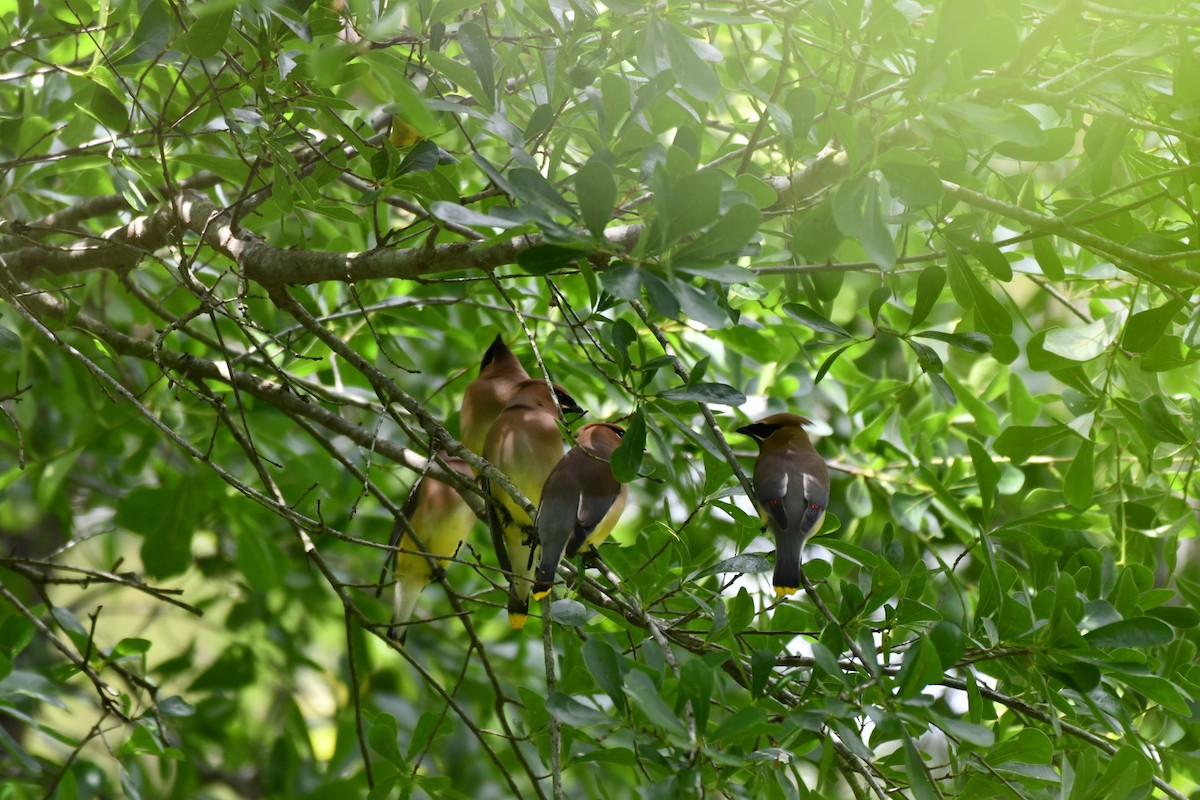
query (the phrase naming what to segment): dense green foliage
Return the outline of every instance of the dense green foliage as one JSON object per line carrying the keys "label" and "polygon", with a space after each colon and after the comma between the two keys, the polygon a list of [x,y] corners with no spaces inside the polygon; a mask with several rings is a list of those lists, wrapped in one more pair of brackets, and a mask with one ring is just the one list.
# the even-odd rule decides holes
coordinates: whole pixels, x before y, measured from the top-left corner
{"label": "dense green foliage", "polygon": [[[522,0],[116,2],[0,2],[0,304],[0,797],[830,797],[1183,798],[1200,787],[1200,571],[1195,554],[1200,374],[1200,247],[1193,156],[1200,147],[1200,20],[1191,4],[955,0],[934,3]],[[374,591],[392,521],[432,448],[454,451],[460,395],[498,332],[535,375],[550,374],[599,419],[630,429],[613,465],[632,482],[633,502],[597,568],[565,583],[521,632],[506,625],[501,576],[482,525],[442,582],[427,589],[405,649],[383,638],[391,608]],[[807,550],[807,590],[780,601],[769,590],[772,548],[743,489],[754,446],[732,430],[765,412],[804,412],[834,475],[830,520]]]}

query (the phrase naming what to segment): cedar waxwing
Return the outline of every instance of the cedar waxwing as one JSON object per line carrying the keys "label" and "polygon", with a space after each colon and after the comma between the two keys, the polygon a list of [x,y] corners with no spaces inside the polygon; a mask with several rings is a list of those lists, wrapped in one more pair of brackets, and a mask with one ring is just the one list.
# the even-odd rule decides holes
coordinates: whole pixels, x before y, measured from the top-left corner
{"label": "cedar waxwing", "polygon": [[492,423],[513,397],[517,384],[530,378],[518,360],[498,334],[482,359],[480,373],[466,388],[461,406],[460,419],[461,441],[472,452],[482,455],[487,433]]}
{"label": "cedar waxwing", "polygon": [[609,460],[621,442],[624,430],[615,424],[592,423],[579,428],[576,446],[558,463],[548,477],[542,490],[536,525],[537,539],[542,551],[532,590],[533,599],[540,600],[550,592],[556,570],[565,550],[567,557],[573,557],[584,547],[596,548],[608,537],[626,506],[628,488],[613,476]]}
{"label": "cedar waxwing", "polygon": [[829,498],[829,478],[827,466],[813,446],[802,426],[811,424],[810,420],[796,414],[783,413],[772,415],[736,430],[755,439],[760,446],[753,479],[755,494],[765,521],[774,533],[777,547],[773,583],[776,595],[785,596],[796,591],[800,585],[801,548],[806,539],[817,532],[824,518]]}
{"label": "cedar waxwing", "polygon": [[[517,488],[537,507],[548,476],[563,456],[563,439],[556,421],[561,418],[559,407],[565,413],[584,411],[566,391],[555,385],[553,390],[558,402],[557,408],[550,388],[543,379],[531,379],[519,383],[512,399],[489,428],[484,447],[484,457],[508,477]],[[489,506],[489,522],[500,565],[509,575],[508,619],[513,628],[522,628],[527,617],[536,553],[533,541],[532,520],[500,487],[488,485],[485,480],[485,490],[494,500]]]}
{"label": "cedar waxwing", "polygon": [[[394,602],[393,625],[388,631],[388,637],[403,644],[418,596],[432,578],[430,559],[424,553],[437,558],[439,567],[444,567],[448,559],[456,555],[476,521],[476,515],[457,490],[442,481],[426,476],[421,479],[401,510],[421,542],[416,542],[399,520],[395,523],[388,546],[398,546],[407,552],[390,553],[380,579],[382,585],[389,565],[394,563]],[[472,480],[475,474],[465,460],[443,454],[445,465]]]}

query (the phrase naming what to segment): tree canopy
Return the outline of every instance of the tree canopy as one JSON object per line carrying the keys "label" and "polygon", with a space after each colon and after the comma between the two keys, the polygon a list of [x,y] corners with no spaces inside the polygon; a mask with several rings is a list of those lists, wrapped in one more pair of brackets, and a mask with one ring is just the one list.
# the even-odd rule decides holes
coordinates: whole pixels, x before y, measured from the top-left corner
{"label": "tree canopy", "polygon": [[[1193,156],[1200,146],[1200,19],[1193,3],[1012,0],[632,3],[626,0],[130,2],[0,1],[0,632],[0,797],[829,797],[1186,798],[1200,789],[1200,569],[1196,557],[1200,372],[1200,222]],[[392,525],[419,475],[444,475],[482,511],[483,494],[430,456],[443,450],[505,480],[456,441],[462,391],[499,334],[533,375],[558,381],[598,420],[627,428],[612,469],[631,486],[630,506],[597,564],[573,562],[522,632],[506,625],[504,581],[483,524],[422,600],[403,648],[385,638],[391,606],[375,592]],[[807,415],[834,480],[826,525],[806,547],[803,591],[778,599],[769,586],[774,546],[746,492],[754,443],[735,428],[782,410]]]}

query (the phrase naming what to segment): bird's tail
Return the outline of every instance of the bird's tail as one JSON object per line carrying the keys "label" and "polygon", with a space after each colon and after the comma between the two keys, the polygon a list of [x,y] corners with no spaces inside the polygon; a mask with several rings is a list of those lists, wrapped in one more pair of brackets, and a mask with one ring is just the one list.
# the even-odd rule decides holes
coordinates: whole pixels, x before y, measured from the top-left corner
{"label": "bird's tail", "polygon": [[803,538],[797,534],[780,533],[777,537],[776,561],[773,579],[773,584],[776,594],[781,597],[794,593],[801,586],[800,573],[801,553]]}

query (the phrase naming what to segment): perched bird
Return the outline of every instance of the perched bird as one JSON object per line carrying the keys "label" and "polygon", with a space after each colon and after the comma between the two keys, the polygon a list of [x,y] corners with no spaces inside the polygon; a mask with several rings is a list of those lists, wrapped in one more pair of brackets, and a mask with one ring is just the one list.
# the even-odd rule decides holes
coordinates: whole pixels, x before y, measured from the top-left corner
{"label": "perched bird", "polygon": [[567,557],[573,557],[584,548],[597,548],[611,533],[626,505],[628,487],[616,480],[608,461],[621,442],[625,430],[611,423],[592,423],[579,428],[576,444],[555,467],[545,482],[535,526],[541,554],[532,589],[533,599],[540,600],[550,592],[556,570],[565,550]]}
{"label": "perched bird", "polygon": [[[381,590],[389,565],[394,564],[394,600],[393,625],[388,631],[388,637],[403,644],[419,594],[431,580],[434,574],[428,554],[436,558],[439,570],[458,552],[476,521],[475,513],[457,490],[442,481],[426,476],[421,479],[402,508],[402,514],[420,541],[414,541],[401,520],[397,520],[388,544],[408,552],[390,552],[379,581]],[[473,471],[465,460],[443,454],[445,464],[467,478],[474,479]]]}
{"label": "perched bird", "polygon": [[[530,379],[517,384],[515,395],[489,428],[483,450],[485,459],[508,476],[512,482],[535,506],[539,504],[543,487],[550,473],[563,456],[563,441],[557,422],[562,413],[583,412],[574,399],[561,387],[549,385],[542,379]],[[489,506],[489,522],[500,565],[510,575],[508,608],[509,623],[515,628],[523,628],[527,615],[536,555],[531,519],[504,490],[485,480],[485,490],[494,500]]]}
{"label": "perched bird", "polygon": [[753,438],[759,443],[759,454],[755,464],[753,481],[756,498],[762,510],[764,520],[774,533],[777,547],[773,585],[777,595],[785,596],[799,589],[801,549],[806,539],[817,532],[824,518],[829,498],[829,478],[827,466],[813,446],[802,426],[812,424],[810,420],[796,414],[783,413],[772,415],[736,430]]}
{"label": "perched bird", "polygon": [[485,441],[490,426],[512,398],[519,383],[531,378],[498,334],[482,358],[479,376],[469,384],[465,390],[460,413],[461,442],[473,452],[482,455]]}

